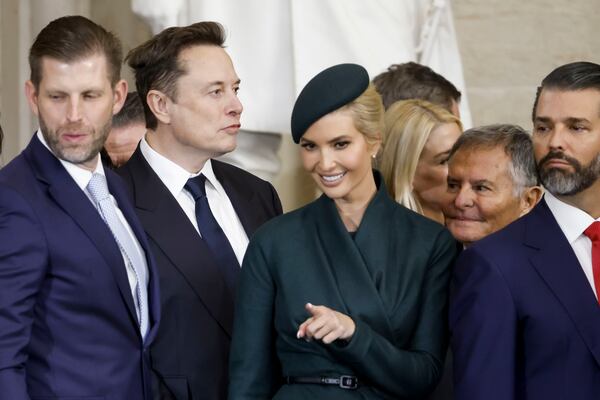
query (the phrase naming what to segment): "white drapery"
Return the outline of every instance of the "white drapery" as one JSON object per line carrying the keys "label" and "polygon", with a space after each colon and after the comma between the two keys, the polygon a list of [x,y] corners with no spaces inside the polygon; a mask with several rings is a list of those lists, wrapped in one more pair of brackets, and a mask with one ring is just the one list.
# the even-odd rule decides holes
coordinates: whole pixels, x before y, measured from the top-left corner
{"label": "white drapery", "polygon": [[470,127],[471,119],[449,0],[217,0],[132,0],[132,7],[135,13],[145,18],[156,32],[173,25],[185,25],[204,20],[219,21],[227,30],[227,48],[241,81],[240,99],[244,105],[243,125],[246,130],[289,133],[291,109],[296,96],[309,79],[325,67],[344,62],[354,62],[364,66],[372,78],[392,64],[413,61],[429,66],[452,82],[462,92],[461,115],[465,127]]}

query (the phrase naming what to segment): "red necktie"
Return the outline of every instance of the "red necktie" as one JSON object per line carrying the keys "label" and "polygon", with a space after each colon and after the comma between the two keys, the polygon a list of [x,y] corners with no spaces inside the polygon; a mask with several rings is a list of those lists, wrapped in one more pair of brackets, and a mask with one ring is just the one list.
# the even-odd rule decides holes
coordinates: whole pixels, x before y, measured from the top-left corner
{"label": "red necktie", "polygon": [[589,237],[592,243],[592,260],[594,283],[598,300],[600,304],[600,222],[594,221],[584,232],[584,234]]}

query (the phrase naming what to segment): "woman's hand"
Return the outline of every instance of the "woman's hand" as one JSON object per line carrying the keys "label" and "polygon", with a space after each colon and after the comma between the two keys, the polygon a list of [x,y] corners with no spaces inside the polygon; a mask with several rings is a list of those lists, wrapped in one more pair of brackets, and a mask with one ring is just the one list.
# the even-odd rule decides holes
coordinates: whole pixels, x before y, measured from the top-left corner
{"label": "woman's hand", "polygon": [[353,320],[346,315],[324,306],[317,306],[307,303],[304,308],[312,315],[298,327],[297,338],[302,338],[308,341],[312,339],[321,340],[324,344],[329,344],[338,339],[346,340],[350,340],[355,331],[355,324]]}

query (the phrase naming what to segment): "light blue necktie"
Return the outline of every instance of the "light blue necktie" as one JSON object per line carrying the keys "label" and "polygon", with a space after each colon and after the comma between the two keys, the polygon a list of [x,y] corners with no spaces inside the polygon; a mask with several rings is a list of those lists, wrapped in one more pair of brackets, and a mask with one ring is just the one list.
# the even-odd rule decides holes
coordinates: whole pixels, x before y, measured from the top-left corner
{"label": "light blue necktie", "polygon": [[134,300],[142,338],[145,338],[149,327],[149,322],[148,303],[146,282],[147,274],[143,258],[137,250],[133,239],[129,234],[117,214],[116,208],[111,198],[109,193],[105,176],[98,173],[93,173],[92,177],[87,186],[88,191],[95,202],[100,214],[112,233],[126,261],[126,267],[132,269],[135,274],[136,280],[135,292],[136,296]]}

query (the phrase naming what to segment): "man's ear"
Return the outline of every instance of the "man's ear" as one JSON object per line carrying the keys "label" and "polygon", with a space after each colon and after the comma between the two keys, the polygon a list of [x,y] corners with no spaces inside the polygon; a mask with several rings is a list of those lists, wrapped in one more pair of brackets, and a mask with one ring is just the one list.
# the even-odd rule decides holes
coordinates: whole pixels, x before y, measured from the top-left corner
{"label": "man's ear", "polygon": [[125,102],[128,90],[128,83],[124,80],[119,80],[116,84],[113,89],[113,115],[117,114],[123,106]]}
{"label": "man's ear", "polygon": [[37,116],[39,115],[38,102],[38,95],[35,87],[32,81],[30,80],[29,80],[25,82],[25,92],[26,98],[31,109],[33,113]]}
{"label": "man's ear", "polygon": [[520,217],[530,212],[540,200],[543,194],[543,189],[539,186],[533,186],[525,189],[521,196],[521,200],[520,202],[521,208]]}
{"label": "man's ear", "polygon": [[164,93],[158,90],[153,89],[148,92],[146,97],[146,101],[150,109],[158,121],[164,124],[169,124],[171,117],[169,111],[169,106],[170,98]]}

